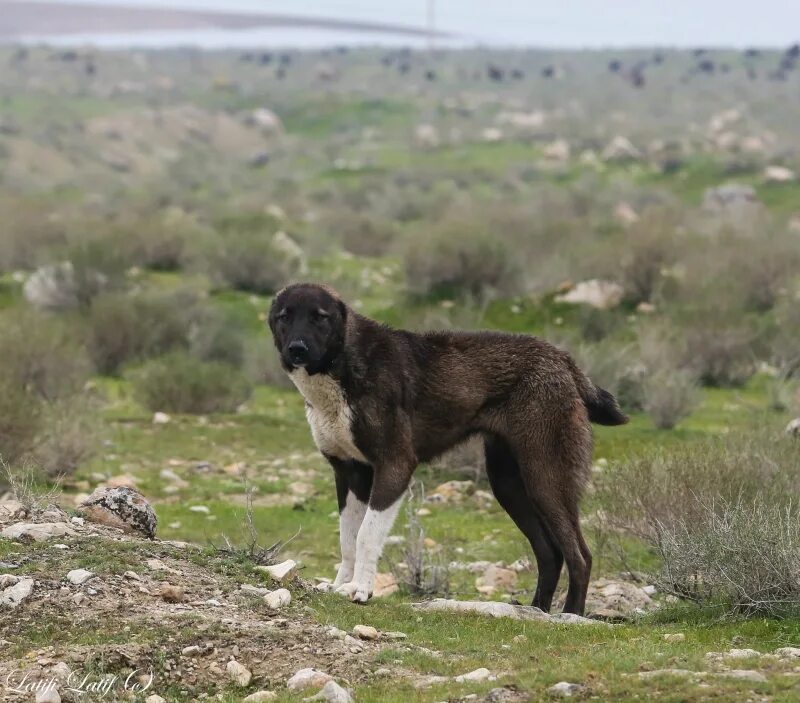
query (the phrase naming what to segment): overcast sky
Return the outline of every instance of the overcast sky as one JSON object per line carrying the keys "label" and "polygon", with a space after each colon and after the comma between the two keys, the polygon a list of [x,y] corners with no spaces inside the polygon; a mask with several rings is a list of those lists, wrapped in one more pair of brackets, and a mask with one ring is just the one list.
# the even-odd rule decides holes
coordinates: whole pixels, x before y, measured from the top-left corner
{"label": "overcast sky", "polygon": [[[783,46],[800,40],[800,0],[591,0],[509,0],[492,2],[485,0],[434,0],[436,7],[436,27],[452,31],[480,42],[500,44],[577,47],[630,46]],[[425,26],[428,0],[161,0],[75,0],[99,3],[274,12],[351,19],[375,20]]]}

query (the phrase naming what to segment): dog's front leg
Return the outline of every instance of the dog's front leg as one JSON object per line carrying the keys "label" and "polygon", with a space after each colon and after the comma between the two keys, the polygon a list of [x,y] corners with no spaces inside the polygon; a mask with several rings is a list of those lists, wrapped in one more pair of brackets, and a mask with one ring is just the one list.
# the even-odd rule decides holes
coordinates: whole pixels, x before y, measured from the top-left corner
{"label": "dog's front leg", "polygon": [[396,467],[390,469],[376,470],[369,502],[356,539],[356,553],[354,573],[351,581],[346,582],[337,588],[337,592],[348,597],[355,602],[364,603],[371,597],[379,559],[385,543],[402,503],[402,499],[410,479],[411,471]]}
{"label": "dog's front leg", "polygon": [[335,589],[353,580],[354,576],[357,548],[357,539],[367,508],[367,503],[359,500],[355,493],[348,490],[344,503],[340,508],[339,520],[340,530],[341,563],[336,577],[333,583],[333,588]]}

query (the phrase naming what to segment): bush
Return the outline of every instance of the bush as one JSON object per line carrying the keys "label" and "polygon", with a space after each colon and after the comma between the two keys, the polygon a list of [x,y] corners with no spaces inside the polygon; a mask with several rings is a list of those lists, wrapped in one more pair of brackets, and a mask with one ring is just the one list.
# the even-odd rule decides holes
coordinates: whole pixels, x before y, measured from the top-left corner
{"label": "bush", "polygon": [[800,514],[793,500],[800,491],[800,466],[793,441],[765,433],[743,435],[655,451],[610,468],[597,481],[597,498],[603,509],[605,526],[644,539],[662,557],[663,565],[658,580],[666,590],[703,604],[720,603],[729,609],[768,612],[786,607],[791,601],[797,607],[800,588],[796,577],[800,566]]}
{"label": "bush", "polygon": [[177,347],[188,346],[191,309],[195,302],[193,298],[182,295],[129,295],[122,293],[110,293],[98,297],[92,302],[87,316],[89,353],[99,374],[117,375],[124,364],[158,356]]}
{"label": "bush", "polygon": [[754,349],[757,333],[745,323],[726,323],[724,318],[715,318],[709,313],[699,319],[687,324],[685,331],[686,345],[686,355],[681,365],[692,370],[702,383],[713,386],[726,387],[736,387],[742,385],[754,375],[756,368]]}
{"label": "bush", "polygon": [[245,335],[242,325],[226,316],[219,311],[209,308],[199,309],[193,320],[189,337],[191,354],[204,361],[217,361],[240,367],[246,363]]}
{"label": "bush", "polygon": [[642,384],[642,396],[644,408],[658,429],[672,429],[683,419],[690,415],[699,402],[700,398],[696,381],[693,375],[688,371],[675,369],[663,369],[646,376]]}
{"label": "bush", "polygon": [[385,254],[397,235],[397,229],[390,220],[364,214],[356,213],[349,210],[341,210],[330,214],[319,224],[329,239],[339,240],[345,250],[360,256],[379,256]]}
{"label": "bush", "polygon": [[245,376],[235,368],[225,363],[203,361],[183,352],[173,352],[168,355],[149,362],[131,376],[135,393],[142,404],[150,410],[194,414],[221,412],[234,412],[251,394],[252,386]]}
{"label": "bush", "polygon": [[516,263],[510,247],[498,236],[489,222],[457,219],[447,219],[431,230],[418,230],[408,241],[404,259],[408,285],[413,294],[425,296],[431,295],[454,297],[472,296],[483,299],[501,292],[514,291],[518,279]]}

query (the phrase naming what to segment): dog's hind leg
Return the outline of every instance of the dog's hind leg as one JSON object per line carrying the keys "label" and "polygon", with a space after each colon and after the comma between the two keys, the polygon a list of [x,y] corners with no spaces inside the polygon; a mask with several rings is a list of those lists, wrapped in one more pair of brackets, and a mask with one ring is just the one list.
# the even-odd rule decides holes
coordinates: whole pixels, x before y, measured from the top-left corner
{"label": "dog's hind leg", "polygon": [[334,469],[339,511],[340,533],[341,563],[333,584],[334,589],[352,580],[354,575],[358,533],[365,515],[372,485],[372,470],[370,466],[354,461],[346,461],[331,457],[326,457]]}
{"label": "dog's hind leg", "polygon": [[521,477],[519,467],[507,443],[499,437],[489,436],[485,440],[486,471],[495,497],[530,543],[536,559],[538,572],[536,589],[532,605],[549,613],[563,564],[563,556],[539,518]]}

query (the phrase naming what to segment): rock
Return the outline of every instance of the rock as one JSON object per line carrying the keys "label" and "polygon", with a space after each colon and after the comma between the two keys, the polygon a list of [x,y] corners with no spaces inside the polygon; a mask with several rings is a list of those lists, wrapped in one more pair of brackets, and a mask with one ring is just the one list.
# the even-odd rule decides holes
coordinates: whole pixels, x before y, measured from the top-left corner
{"label": "rock", "polygon": [[247,159],[247,165],[252,168],[262,168],[268,164],[270,160],[270,152],[263,150],[257,150],[250,155]]}
{"label": "rock", "polygon": [[297,273],[304,275],[308,272],[308,263],[306,254],[300,245],[291,237],[286,232],[279,230],[273,235],[272,242],[274,249],[282,255],[286,263],[290,264]]}
{"label": "rock", "polygon": [[378,630],[371,626],[358,624],[354,627],[352,632],[353,636],[363,640],[368,640],[370,641],[378,639],[379,635]]}
{"label": "rock", "polygon": [[6,607],[12,609],[16,608],[26,599],[31,595],[33,588],[34,582],[32,578],[20,578],[19,580],[3,589],[2,593],[0,593],[0,606]]}
{"label": "rock", "polygon": [[429,675],[416,680],[414,683],[414,688],[419,689],[427,688],[431,686],[449,682],[448,678],[444,676],[434,675]]}
{"label": "rock", "polygon": [[476,579],[476,588],[482,593],[489,595],[498,590],[509,591],[513,590],[517,584],[517,572],[513,570],[492,565],[486,569],[483,575]]}
{"label": "rock", "polygon": [[774,653],[776,655],[779,657],[789,659],[800,659],[800,647],[795,647],[789,646],[776,649]]}
{"label": "rock", "polygon": [[790,421],[787,425],[785,429],[785,434],[791,437],[800,438],[800,416]]}
{"label": "rock", "polygon": [[319,689],[329,682],[333,680],[331,676],[321,671],[311,668],[305,668],[298,671],[288,680],[286,685],[289,690],[303,690],[309,688]]}
{"label": "rock", "polygon": [[455,677],[455,681],[459,683],[488,680],[493,677],[487,668],[479,668],[472,671]]}
{"label": "rock", "polygon": [[719,672],[715,675],[719,677],[746,681],[756,683],[767,683],[767,678],[762,672],[751,670],[731,670],[729,671]]}
{"label": "rock", "polygon": [[145,699],[145,703],[166,703],[166,700],[160,696],[153,694]]}
{"label": "rock", "polygon": [[622,162],[639,160],[642,156],[641,152],[626,138],[618,135],[614,137],[604,149],[601,154],[602,160],[608,162]]}
{"label": "rock", "polygon": [[641,614],[653,605],[652,599],[643,589],[634,584],[627,581],[604,579],[600,579],[590,583],[587,595],[587,611],[598,617],[610,619],[625,618],[635,614]]}
{"label": "rock", "polygon": [[330,680],[325,684],[320,692],[314,696],[302,699],[305,701],[325,701],[328,703],[353,703],[353,700],[349,692],[334,681]]}
{"label": "rock", "polygon": [[193,645],[185,647],[181,650],[181,656],[194,656],[198,654],[202,651],[200,645]]}
{"label": "rock", "polygon": [[764,172],[763,177],[766,184],[780,184],[793,182],[797,180],[795,172],[788,168],[780,166],[767,166]]}
{"label": "rock", "polygon": [[577,304],[585,304],[598,309],[608,309],[616,307],[621,303],[624,294],[624,290],[622,286],[614,282],[596,279],[592,279],[579,283],[567,293],[555,297],[556,302],[563,302]]}
{"label": "rock", "polygon": [[470,480],[460,481],[452,480],[441,484],[434,489],[428,496],[429,502],[453,502],[462,500],[466,496],[471,495],[475,490],[475,483]]}
{"label": "rock", "polygon": [[211,513],[210,508],[204,505],[194,505],[189,507],[189,510],[192,512],[208,515]]}
{"label": "rock", "polygon": [[83,512],[87,519],[97,523],[120,529],[127,533],[142,535],[152,540],[155,536],[157,523],[157,517],[151,505],[139,492],[130,487],[122,486],[114,488],[104,487],[99,487],[85,500],[77,508]]}
{"label": "rock", "polygon": [[263,587],[259,587],[248,584],[240,584],[240,590],[247,593],[251,593],[258,596],[263,597],[269,594],[270,590]]}
{"label": "rock", "polygon": [[704,193],[703,202],[704,209],[717,212],[727,210],[737,210],[743,207],[748,207],[758,204],[755,190],[752,186],[733,183],[727,184],[707,189]]}
{"label": "rock", "polygon": [[171,420],[171,416],[166,413],[160,411],[156,411],[153,416],[152,421],[153,424],[168,424]]}
{"label": "rock", "polygon": [[481,138],[484,142],[491,143],[497,143],[503,140],[504,136],[503,132],[499,129],[494,127],[487,127],[481,131]]}
{"label": "rock", "polygon": [[230,679],[240,687],[244,687],[248,686],[252,678],[252,673],[244,666],[235,660],[231,659],[226,666],[226,671]]}
{"label": "rock", "polygon": [[492,601],[459,601],[442,598],[424,602],[411,604],[413,608],[426,611],[472,612],[492,617],[506,617],[517,620],[525,620],[546,621],[575,624],[600,625],[598,621],[575,615],[562,613],[550,615],[535,607],[514,605],[508,603]]}
{"label": "rock", "polygon": [[271,691],[264,691],[255,692],[247,696],[243,699],[243,703],[263,703],[277,699],[277,694]]}
{"label": "rock", "polygon": [[726,659],[744,659],[756,657],[760,657],[761,653],[756,650],[745,648],[739,649],[733,648],[722,656]]}
{"label": "rock", "polygon": [[74,569],[67,573],[67,580],[74,585],[79,585],[84,583],[94,577],[93,573],[85,569]]}
{"label": "rock", "polygon": [[290,604],[291,600],[291,594],[287,589],[278,589],[268,594],[264,597],[264,601],[269,608],[276,610],[284,607]]}
{"label": "rock", "polygon": [[11,499],[0,502],[0,522],[7,522],[16,519],[25,515],[26,511],[23,505],[20,501]]}
{"label": "rock", "polygon": [[563,139],[558,139],[544,147],[543,151],[543,155],[546,160],[558,162],[562,163],[568,161],[570,156],[570,143]]}
{"label": "rock", "polygon": [[579,684],[562,681],[549,687],[547,690],[551,695],[562,697],[571,697],[582,692],[583,686]]}
{"label": "rock", "polygon": [[684,642],[686,638],[684,633],[674,633],[670,634],[663,634],[663,640],[668,643],[675,643]]}
{"label": "rock", "polygon": [[160,593],[161,598],[166,602],[171,603],[179,603],[185,601],[185,594],[184,589],[180,586],[169,584],[168,583],[162,586]]}
{"label": "rock", "polygon": [[9,526],[3,530],[0,536],[11,539],[23,542],[40,542],[45,541],[54,537],[69,536],[74,536],[76,533],[68,523],[64,522],[57,522],[53,523],[43,522],[41,523],[17,523]]}
{"label": "rock", "polygon": [[275,580],[282,582],[293,578],[295,574],[297,565],[294,560],[290,559],[275,565],[257,567],[259,571],[261,571],[265,573]]}
{"label": "rock", "polygon": [[252,126],[257,127],[267,134],[280,134],[283,130],[283,126],[282,122],[276,113],[266,108],[259,108],[252,111],[247,117],[245,121]]}
{"label": "rock", "polygon": [[383,632],[382,636],[384,639],[393,640],[402,640],[407,639],[407,634],[403,632],[394,631]]}
{"label": "rock", "polygon": [[36,693],[35,698],[35,703],[61,703],[61,697],[55,687],[48,686]]}
{"label": "rock", "polygon": [[434,126],[427,124],[421,124],[416,127],[414,135],[414,141],[417,147],[425,149],[436,149],[440,144],[440,140],[438,131]]}
{"label": "rock", "polygon": [[373,589],[373,597],[378,598],[387,597],[395,593],[399,590],[399,586],[394,575],[390,573],[378,573],[375,578]]}
{"label": "rock", "polygon": [[647,679],[658,678],[666,676],[671,676],[685,678],[697,675],[697,673],[689,670],[677,668],[668,668],[662,669],[639,672],[638,676],[641,679]]}
{"label": "rock", "polygon": [[640,217],[629,203],[622,201],[617,204],[614,210],[614,217],[617,221],[626,226],[629,226],[639,221]]}

